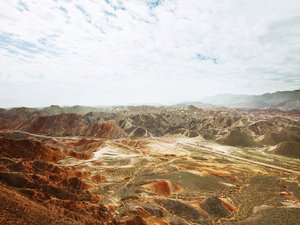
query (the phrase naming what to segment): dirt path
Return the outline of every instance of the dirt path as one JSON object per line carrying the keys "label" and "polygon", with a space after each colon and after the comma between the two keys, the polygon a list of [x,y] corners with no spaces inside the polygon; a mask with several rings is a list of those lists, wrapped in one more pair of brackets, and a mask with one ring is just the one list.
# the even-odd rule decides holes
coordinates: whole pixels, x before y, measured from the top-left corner
{"label": "dirt path", "polygon": [[289,169],[278,166],[268,164],[252,160],[237,156],[230,155],[226,153],[223,153],[219,151],[216,151],[209,149],[197,146],[192,144],[184,143],[179,142],[178,144],[184,147],[184,146],[189,147],[202,151],[204,151],[220,155],[233,159],[234,159],[248,163],[266,167],[273,169],[278,170],[285,172],[291,173],[299,176],[300,175],[300,171]]}

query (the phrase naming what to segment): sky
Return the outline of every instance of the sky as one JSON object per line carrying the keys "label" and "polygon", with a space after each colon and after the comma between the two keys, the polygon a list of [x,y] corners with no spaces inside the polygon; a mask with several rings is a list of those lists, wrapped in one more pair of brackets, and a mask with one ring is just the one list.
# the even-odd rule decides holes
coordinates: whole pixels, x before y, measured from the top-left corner
{"label": "sky", "polygon": [[26,106],[39,107],[55,104],[62,105],[90,105],[171,104],[189,101],[199,101],[204,97],[224,93],[247,94],[259,94],[284,90],[300,89],[300,0],[119,0],[0,0],[0,107]]}

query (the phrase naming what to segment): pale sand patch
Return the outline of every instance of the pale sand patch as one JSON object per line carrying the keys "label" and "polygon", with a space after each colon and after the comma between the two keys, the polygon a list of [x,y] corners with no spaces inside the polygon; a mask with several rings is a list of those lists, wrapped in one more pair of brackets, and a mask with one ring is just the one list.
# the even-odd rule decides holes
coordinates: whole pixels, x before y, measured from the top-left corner
{"label": "pale sand patch", "polygon": [[92,160],[97,160],[101,158],[117,158],[115,159],[122,158],[132,158],[142,156],[139,154],[134,154],[123,151],[120,149],[109,146],[105,146],[94,152],[94,156],[93,156]]}

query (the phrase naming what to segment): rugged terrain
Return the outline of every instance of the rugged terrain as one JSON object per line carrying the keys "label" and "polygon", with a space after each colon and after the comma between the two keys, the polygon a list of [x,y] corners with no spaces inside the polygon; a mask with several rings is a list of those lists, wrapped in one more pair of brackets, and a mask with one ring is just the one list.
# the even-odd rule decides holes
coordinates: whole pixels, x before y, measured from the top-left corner
{"label": "rugged terrain", "polygon": [[0,224],[171,224],[286,224],[295,225],[300,219],[300,190],[299,186],[300,172],[300,114],[294,111],[283,111],[271,109],[252,110],[232,109],[202,109],[191,105],[184,108],[178,107],[153,107],[147,106],[98,109],[77,106],[67,110],[56,106],[40,109],[18,108],[0,110]]}

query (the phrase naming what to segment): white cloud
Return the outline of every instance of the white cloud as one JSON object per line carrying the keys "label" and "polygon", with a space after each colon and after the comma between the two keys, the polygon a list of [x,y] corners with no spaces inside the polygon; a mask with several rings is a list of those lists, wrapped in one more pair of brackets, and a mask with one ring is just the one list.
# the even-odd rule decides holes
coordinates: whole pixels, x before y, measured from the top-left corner
{"label": "white cloud", "polygon": [[296,0],[233,0],[229,1],[221,0],[167,0],[163,1],[145,0],[108,0],[100,1],[88,0],[66,1],[50,0],[36,1],[30,0],[8,1],[0,0],[1,5],[0,18],[0,86],[0,106],[28,105],[37,106],[53,104],[82,104],[87,105],[145,103],[173,103],[188,100],[198,100],[205,96],[221,93],[260,93],[286,89],[300,88],[300,2]]}

